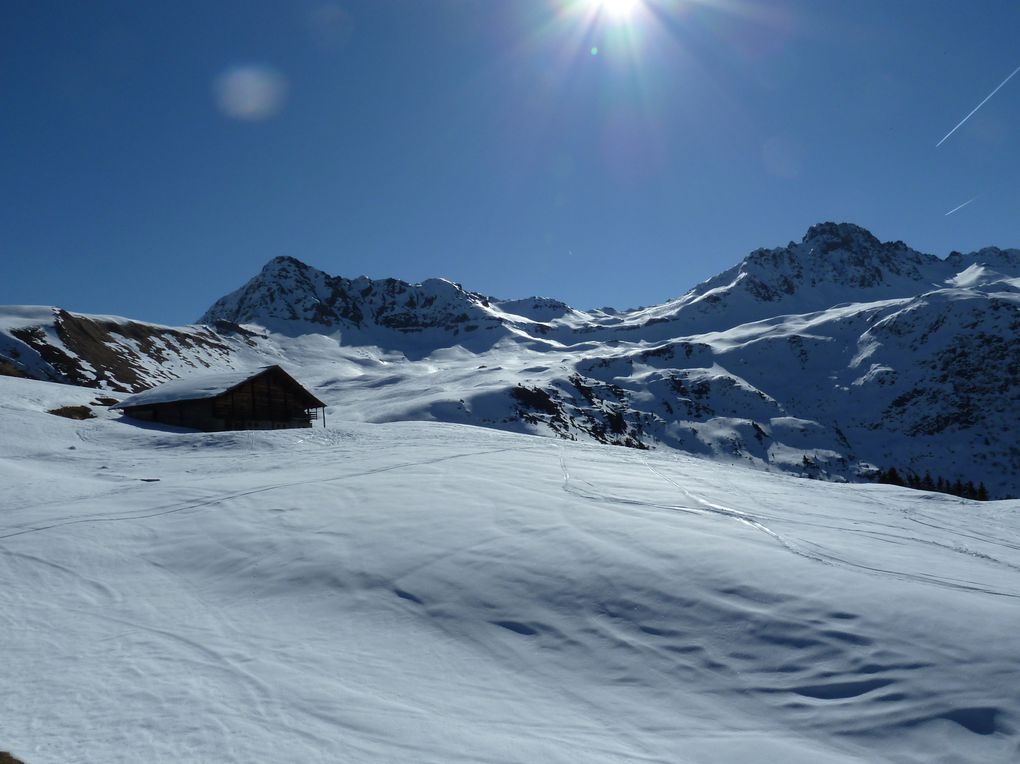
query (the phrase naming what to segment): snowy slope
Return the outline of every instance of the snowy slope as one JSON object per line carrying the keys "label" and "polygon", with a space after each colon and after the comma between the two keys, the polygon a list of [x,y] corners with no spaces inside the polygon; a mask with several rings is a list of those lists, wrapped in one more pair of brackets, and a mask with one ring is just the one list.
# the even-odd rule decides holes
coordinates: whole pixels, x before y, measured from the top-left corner
{"label": "snowy slope", "polygon": [[245,368],[254,357],[246,351],[256,346],[251,333],[221,323],[218,331],[208,327],[173,328],[129,320],[121,317],[74,314],[61,309],[42,306],[0,306],[0,373],[89,386],[116,391],[138,391],[158,383],[203,370]]}
{"label": "snowy slope", "polygon": [[883,243],[857,225],[823,223],[786,247],[756,250],[734,267],[664,305],[630,311],[579,311],[548,297],[508,300],[486,297],[439,278],[413,285],[402,281],[336,278],[289,257],[275,258],[240,289],[216,302],[196,326],[177,329],[50,309],[0,308],[0,367],[38,377],[131,392],[205,368],[227,371],[278,363],[310,385],[348,421],[436,420],[653,449],[672,449],[764,469],[835,480],[868,479],[879,467],[986,485],[994,497],[1020,494],[1020,251],[990,248],[941,260],[896,242]]}
{"label": "snowy slope", "polygon": [[600,762],[1013,762],[1020,747],[1016,625],[1020,620],[1020,502],[979,503],[885,486],[829,484],[722,466],[676,453],[616,449],[440,423],[341,424],[315,430],[197,434],[136,427],[108,416],[78,423],[43,413],[59,405],[90,403],[95,390],[0,377],[0,628],[4,635],[0,744],[31,764],[82,762]]}
{"label": "snowy slope", "polygon": [[912,296],[943,284],[954,275],[970,267],[998,265],[1015,272],[1020,266],[1020,250],[984,249],[969,255],[954,253],[945,260],[913,250],[900,241],[882,243],[864,228],[851,224],[822,223],[811,227],[800,242],[790,242],[786,247],[755,250],[736,266],[696,287],[680,301],[681,306],[705,301],[732,313],[736,306],[727,301],[743,306],[755,301],[759,307],[749,309],[756,315],[746,315],[736,322],[732,316],[722,319],[729,325],[786,313],[808,313],[846,302],[864,302]]}

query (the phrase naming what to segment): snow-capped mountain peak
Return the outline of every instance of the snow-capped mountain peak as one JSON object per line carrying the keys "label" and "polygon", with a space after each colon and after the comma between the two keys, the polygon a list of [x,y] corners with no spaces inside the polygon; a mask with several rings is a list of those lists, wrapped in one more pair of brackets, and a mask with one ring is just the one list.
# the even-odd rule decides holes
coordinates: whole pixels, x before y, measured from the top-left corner
{"label": "snow-capped mountain peak", "polygon": [[984,483],[994,497],[1020,493],[1016,378],[1020,371],[1020,251],[990,248],[940,259],[896,242],[884,242],[857,225],[830,222],[812,226],[798,243],[753,251],[733,267],[664,305],[625,311],[579,311],[550,298],[494,299],[438,277],[415,284],[400,280],[336,277],[291,257],[275,257],[241,288],[217,301],[194,327],[174,329],[61,311],[12,309],[0,311],[0,372],[130,392],[202,369],[242,369],[264,364],[287,364],[312,381],[324,401],[339,407],[344,417],[371,421],[442,420],[644,448],[667,448],[817,477],[856,479],[893,466],[905,473]]}
{"label": "snow-capped mountain peak", "polygon": [[704,291],[738,283],[754,298],[763,302],[777,302],[795,296],[801,309],[815,309],[830,304],[832,289],[838,289],[846,299],[884,298],[915,293],[918,283],[929,281],[933,274],[928,271],[941,262],[938,258],[912,250],[900,241],[883,243],[867,230],[854,224],[828,222],[812,226],[799,243],[792,242],[785,247],[755,250],[738,265],[703,285]]}
{"label": "snow-capped mountain peak", "polygon": [[439,327],[453,328],[471,321],[498,323],[485,296],[465,291],[461,286],[444,279],[432,278],[416,285],[396,279],[373,280],[363,276],[352,279],[327,274],[292,257],[274,257],[257,275],[238,290],[220,299],[199,319],[199,323],[212,324],[219,320],[239,324],[258,324],[285,334],[357,329],[368,330],[378,327],[407,332]]}

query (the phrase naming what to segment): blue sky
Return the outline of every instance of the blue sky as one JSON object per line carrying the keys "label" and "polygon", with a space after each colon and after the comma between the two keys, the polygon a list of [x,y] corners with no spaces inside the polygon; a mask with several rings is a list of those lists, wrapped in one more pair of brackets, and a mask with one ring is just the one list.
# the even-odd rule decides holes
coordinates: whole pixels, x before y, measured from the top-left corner
{"label": "blue sky", "polygon": [[630,0],[631,9],[600,8],[597,0],[244,0],[240,2],[33,2],[5,2],[0,33],[0,303],[47,304],[174,324],[192,321],[220,295],[235,289],[275,255],[291,255],[336,275],[421,279],[441,275],[498,297],[555,296],[579,307],[630,307],[664,301],[729,266],[757,246],[781,246],[822,220],[850,221],[939,256],[992,244],[1020,247],[1020,77],[1012,80],[941,146],[936,143],[1020,64],[1020,5],[1014,0]]}

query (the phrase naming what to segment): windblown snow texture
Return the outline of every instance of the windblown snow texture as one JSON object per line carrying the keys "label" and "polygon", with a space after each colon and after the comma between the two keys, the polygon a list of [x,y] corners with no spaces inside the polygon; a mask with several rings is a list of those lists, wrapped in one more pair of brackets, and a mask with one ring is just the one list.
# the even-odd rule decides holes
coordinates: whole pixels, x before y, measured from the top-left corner
{"label": "windblown snow texture", "polygon": [[[169,762],[561,763],[830,762],[1015,762],[1020,738],[1016,626],[1020,619],[1020,502],[982,502],[879,485],[836,485],[726,466],[676,452],[621,449],[435,422],[339,423],[311,430],[204,434],[127,425],[97,402],[95,389],[0,377],[0,521],[1,745],[29,764]],[[80,423],[45,413],[64,405],[91,407],[98,417]]]}

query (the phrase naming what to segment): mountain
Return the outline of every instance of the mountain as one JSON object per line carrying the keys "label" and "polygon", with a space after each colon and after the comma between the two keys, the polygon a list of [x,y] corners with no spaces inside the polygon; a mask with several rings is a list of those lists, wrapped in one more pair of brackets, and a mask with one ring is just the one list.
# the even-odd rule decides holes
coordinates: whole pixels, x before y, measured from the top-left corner
{"label": "mountain", "polygon": [[374,328],[412,332],[437,329],[455,332],[471,321],[496,325],[500,323],[486,298],[443,279],[431,279],[416,285],[393,279],[373,281],[364,277],[353,279],[330,276],[291,257],[277,257],[267,263],[260,273],[240,289],[218,300],[198,321],[207,324],[225,320],[236,324],[253,323],[285,333],[352,329],[369,330]]}
{"label": "mountain", "polygon": [[[72,313],[59,308],[36,306],[2,306],[0,310],[0,374],[25,377],[124,392],[135,391],[187,374],[206,369],[230,368],[243,363],[243,347],[250,344],[253,333],[220,323],[213,327],[197,326],[178,328],[155,325],[114,316],[93,316]],[[238,336],[245,337],[240,343],[233,340]]]}
{"label": "mountain", "polygon": [[972,268],[998,267],[1015,276],[1020,272],[1020,250],[984,249],[969,255],[954,253],[945,260],[913,250],[900,241],[882,243],[868,231],[851,223],[812,225],[799,243],[791,241],[786,247],[755,250],[735,266],[695,287],[678,299],[630,314],[619,323],[623,326],[664,336],[722,330],[779,315],[812,313],[845,303],[861,303],[912,297],[947,284],[955,276]]}
{"label": "mountain", "polygon": [[361,421],[438,420],[651,449],[670,449],[765,469],[833,480],[873,479],[880,469],[986,485],[992,496],[1020,495],[1020,250],[985,249],[940,259],[896,242],[883,242],[853,224],[821,223],[785,247],[755,250],[736,265],[663,305],[629,311],[575,309],[551,298],[496,299],[438,278],[419,283],[332,276],[290,257],[275,258],[241,288],[215,302],[195,326],[176,328],[37,307],[0,310],[0,371],[130,392],[203,368],[243,368],[271,362],[287,366],[333,407],[330,415]]}

